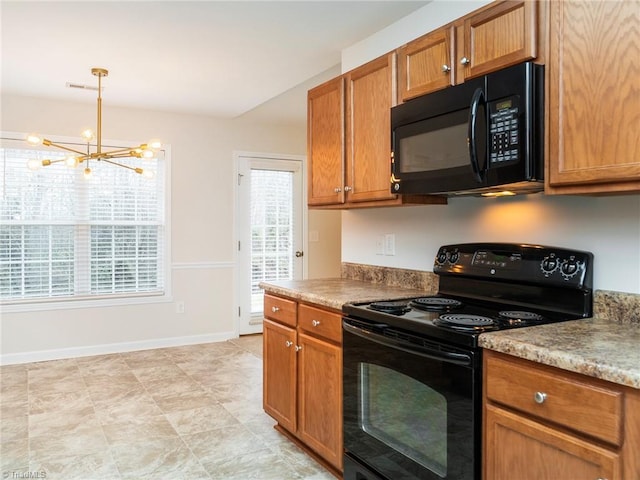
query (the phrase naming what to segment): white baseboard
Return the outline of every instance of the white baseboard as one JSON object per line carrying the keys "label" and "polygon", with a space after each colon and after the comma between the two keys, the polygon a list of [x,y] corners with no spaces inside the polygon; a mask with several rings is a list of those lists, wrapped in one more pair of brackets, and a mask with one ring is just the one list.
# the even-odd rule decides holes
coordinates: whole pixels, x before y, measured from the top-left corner
{"label": "white baseboard", "polygon": [[75,347],[59,349],[35,351],[0,355],[0,365],[9,365],[54,360],[74,358],[97,355],[128,352],[133,351],[189,345],[226,341],[238,337],[237,332],[222,332],[224,333],[177,337],[165,338],[132,342],[106,344],[83,347]]}

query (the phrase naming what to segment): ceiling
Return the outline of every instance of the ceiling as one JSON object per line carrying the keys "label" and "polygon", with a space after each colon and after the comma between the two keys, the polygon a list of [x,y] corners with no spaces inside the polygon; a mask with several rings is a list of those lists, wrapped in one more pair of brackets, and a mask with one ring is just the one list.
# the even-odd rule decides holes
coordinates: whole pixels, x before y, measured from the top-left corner
{"label": "ceiling", "polygon": [[170,112],[192,113],[227,118],[237,117],[340,63],[341,51],[427,4],[428,1],[151,1],[46,1],[42,2],[1,0],[0,4],[1,28],[1,87],[3,93],[95,103],[96,91],[68,88],[67,82],[97,87],[97,78],[90,73],[93,66],[109,69],[109,76],[103,80],[103,100],[106,105],[145,108]]}

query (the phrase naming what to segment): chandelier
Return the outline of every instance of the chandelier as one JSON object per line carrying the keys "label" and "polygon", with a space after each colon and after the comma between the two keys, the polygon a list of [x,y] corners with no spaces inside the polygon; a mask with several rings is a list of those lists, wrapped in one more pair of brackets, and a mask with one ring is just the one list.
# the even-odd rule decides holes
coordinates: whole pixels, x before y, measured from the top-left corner
{"label": "chandelier", "polygon": [[[113,159],[130,158],[154,159],[162,144],[157,140],[153,140],[135,147],[122,148],[108,151],[102,151],[102,99],[101,95],[102,87],[102,78],[108,76],[108,70],[101,68],[92,68],[91,73],[98,78],[97,117],[97,135],[90,128],[80,133],[87,145],[86,152],[55,143],[37,134],[28,134],[26,140],[32,145],[40,145],[55,147],[70,152],[65,158],[57,159],[29,160],[27,165],[30,170],[34,170],[54,164],[63,162],[67,167],[74,168],[85,163],[84,178],[90,178],[92,174],[90,166],[91,161],[103,162],[130,170],[151,179],[155,175],[151,170],[130,166],[119,162]],[[90,151],[94,138],[96,141],[94,153]]]}

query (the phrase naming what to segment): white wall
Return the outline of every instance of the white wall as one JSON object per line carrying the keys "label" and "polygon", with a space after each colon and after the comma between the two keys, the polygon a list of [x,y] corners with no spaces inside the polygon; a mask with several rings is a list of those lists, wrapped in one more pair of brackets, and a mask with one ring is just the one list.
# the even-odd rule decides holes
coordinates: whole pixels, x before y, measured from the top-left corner
{"label": "white wall", "polygon": [[[171,204],[172,236],[171,254],[173,299],[185,302],[185,312],[177,315],[174,303],[42,311],[26,313],[4,313],[1,318],[0,345],[3,363],[7,363],[227,339],[236,335],[234,270],[235,266],[234,231],[233,150],[302,155],[306,152],[306,122],[278,124],[277,118],[256,122],[250,114],[231,121],[206,117],[110,107],[106,101],[103,110],[103,138],[136,142],[158,137],[171,146],[172,200]],[[81,127],[95,118],[95,104],[80,104],[4,95],[2,99],[2,130],[13,132],[37,132],[54,136],[77,137]],[[331,235],[321,233],[313,254],[323,256],[325,248],[330,252],[326,260],[339,273],[340,251]],[[309,227],[321,231],[326,220],[310,212]]]}
{"label": "white wall", "polygon": [[[478,242],[504,242],[531,243],[591,251],[594,255],[594,288],[635,293],[640,293],[640,195],[606,197],[554,197],[538,194],[519,197],[450,199],[449,205],[393,208],[343,212],[342,259],[349,262],[432,271],[434,256],[439,246],[451,243]],[[376,255],[376,237],[389,233],[395,234],[396,256]]]}
{"label": "white wall", "polygon": [[[343,212],[342,261],[431,271],[435,254],[439,246],[450,243],[486,241],[533,243],[586,250],[595,253],[594,288],[636,293],[640,293],[640,195],[594,198],[590,197],[546,196],[538,194],[523,197],[490,199],[480,198],[451,199],[448,206],[431,206],[379,209]],[[343,71],[347,71],[370,60],[479,7],[487,1],[461,2],[435,1],[382,31],[343,51]],[[388,233],[396,234],[396,256],[376,256],[376,237]]]}

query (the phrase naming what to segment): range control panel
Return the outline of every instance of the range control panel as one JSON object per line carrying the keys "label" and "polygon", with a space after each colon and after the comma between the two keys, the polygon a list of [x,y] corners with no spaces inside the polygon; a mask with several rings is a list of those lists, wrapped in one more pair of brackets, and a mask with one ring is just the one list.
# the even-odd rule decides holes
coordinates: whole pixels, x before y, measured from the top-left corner
{"label": "range control panel", "polygon": [[546,285],[561,285],[574,288],[592,289],[592,273],[593,255],[589,252],[537,245],[497,243],[474,243],[443,246],[439,248],[434,264],[434,273],[445,275],[464,275],[482,278],[508,280]]}

